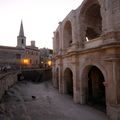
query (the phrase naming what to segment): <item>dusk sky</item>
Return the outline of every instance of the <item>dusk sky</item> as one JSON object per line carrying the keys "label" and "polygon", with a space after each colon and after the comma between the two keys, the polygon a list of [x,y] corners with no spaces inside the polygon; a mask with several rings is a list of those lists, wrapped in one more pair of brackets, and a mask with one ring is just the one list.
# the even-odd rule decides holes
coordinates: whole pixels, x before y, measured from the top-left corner
{"label": "dusk sky", "polygon": [[46,47],[47,48],[52,48],[52,41],[53,33],[56,29],[57,27],[59,22],[63,20],[69,12],[73,9],[75,9],[80,6],[80,5],[83,0],[0,0],[0,45],[11,46],[16,46],[17,44],[17,37],[19,33],[21,18],[23,22],[24,32],[24,33],[27,39],[27,45],[30,45],[30,41],[33,40],[37,41],[36,42],[36,46],[40,48]]}

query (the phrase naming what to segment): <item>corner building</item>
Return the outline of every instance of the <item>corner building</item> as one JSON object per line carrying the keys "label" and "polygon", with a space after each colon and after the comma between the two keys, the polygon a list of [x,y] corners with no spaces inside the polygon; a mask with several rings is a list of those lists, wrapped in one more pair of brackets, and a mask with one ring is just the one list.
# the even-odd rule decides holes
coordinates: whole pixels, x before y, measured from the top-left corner
{"label": "corner building", "polygon": [[[31,45],[29,46],[26,45],[26,38],[24,34],[23,24],[21,20],[21,22],[19,34],[17,37],[17,45],[16,47],[6,46],[0,46],[0,70],[1,72],[1,68],[4,67],[10,66],[11,70],[13,69],[17,69],[19,70],[21,68],[39,68],[39,51],[38,47],[35,46],[35,41],[31,41]],[[25,65],[21,63],[21,59],[22,60],[24,59],[28,59],[30,60],[30,64],[29,65]]]}
{"label": "corner building", "polygon": [[120,118],[120,60],[120,4],[120,0],[84,0],[82,4],[75,10],[73,10],[66,16],[62,22],[60,22],[58,27],[54,33],[53,42],[54,56],[53,61],[54,59],[53,70],[53,83],[54,87],[58,88],[59,92],[64,94],[68,94],[72,96],[75,103],[87,104],[106,112],[107,116],[112,120],[119,120]]}

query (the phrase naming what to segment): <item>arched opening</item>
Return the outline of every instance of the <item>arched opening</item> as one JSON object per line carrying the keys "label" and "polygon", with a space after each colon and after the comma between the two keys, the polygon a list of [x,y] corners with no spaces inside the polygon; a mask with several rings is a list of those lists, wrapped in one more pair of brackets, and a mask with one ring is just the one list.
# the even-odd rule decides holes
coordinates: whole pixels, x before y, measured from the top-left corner
{"label": "arched opening", "polygon": [[24,39],[22,39],[22,44],[24,44]]}
{"label": "arched opening", "polygon": [[59,32],[57,30],[56,37],[56,46],[55,44],[56,48],[56,53],[58,53],[59,49]]}
{"label": "arched opening", "polygon": [[87,97],[87,104],[92,106],[100,110],[105,112],[106,110],[106,102],[105,97],[106,99],[105,94],[105,87],[103,83],[105,82],[105,81],[104,77],[101,71],[95,66],[91,66],[88,72],[88,82]]}
{"label": "arched opening", "polygon": [[56,88],[60,89],[59,88],[59,69],[57,67],[56,72]]}
{"label": "arched opening", "polygon": [[88,41],[94,39],[98,37],[102,34],[102,19],[100,9],[100,5],[97,3],[92,4],[86,11],[85,14],[85,19],[86,31],[86,35],[85,38],[86,36],[86,41]]}
{"label": "arched opening", "polygon": [[65,24],[63,32],[63,40],[64,48],[67,48],[71,46],[72,42],[72,28],[70,20],[69,22],[68,20]]}
{"label": "arched opening", "polygon": [[82,39],[86,40],[84,41],[89,41],[93,39],[95,39],[101,36],[102,32],[102,21],[101,8],[100,4],[98,0],[86,0],[86,1],[83,5],[80,10],[80,27],[83,31],[81,33],[83,37]]}
{"label": "arched opening", "polygon": [[73,75],[72,71],[68,68],[67,68],[64,73],[64,77],[65,85],[66,93],[70,95],[71,96],[73,96]]}

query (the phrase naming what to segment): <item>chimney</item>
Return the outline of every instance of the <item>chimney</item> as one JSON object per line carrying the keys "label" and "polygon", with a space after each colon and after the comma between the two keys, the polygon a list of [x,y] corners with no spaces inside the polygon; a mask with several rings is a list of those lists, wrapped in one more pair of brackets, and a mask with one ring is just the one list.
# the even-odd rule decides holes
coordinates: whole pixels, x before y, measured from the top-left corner
{"label": "chimney", "polygon": [[32,40],[31,42],[31,46],[34,47],[35,47],[35,41]]}

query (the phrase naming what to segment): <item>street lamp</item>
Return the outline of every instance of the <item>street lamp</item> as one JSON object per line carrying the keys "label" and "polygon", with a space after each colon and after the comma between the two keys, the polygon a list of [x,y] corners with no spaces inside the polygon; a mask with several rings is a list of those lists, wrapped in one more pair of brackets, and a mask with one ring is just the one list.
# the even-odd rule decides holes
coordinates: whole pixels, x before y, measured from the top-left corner
{"label": "street lamp", "polygon": [[48,60],[48,66],[51,66],[52,65],[52,61],[50,60]]}
{"label": "street lamp", "polygon": [[30,59],[28,58],[25,58],[21,59],[21,65],[26,65],[26,66],[30,65]]}

